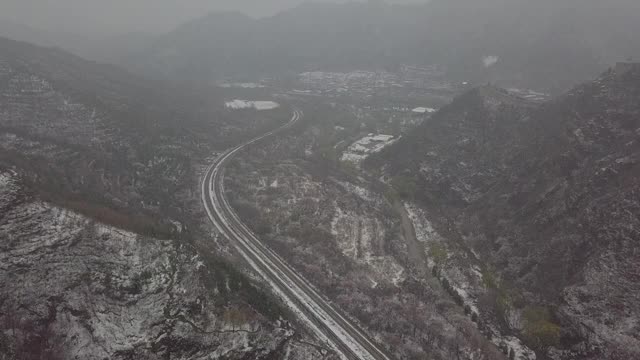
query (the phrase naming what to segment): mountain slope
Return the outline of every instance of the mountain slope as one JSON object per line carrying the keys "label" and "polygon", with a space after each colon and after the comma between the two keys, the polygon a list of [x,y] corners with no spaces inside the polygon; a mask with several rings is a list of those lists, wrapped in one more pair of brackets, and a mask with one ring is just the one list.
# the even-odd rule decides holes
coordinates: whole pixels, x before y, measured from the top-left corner
{"label": "mountain slope", "polygon": [[557,93],[564,91],[573,85],[594,77],[606,69],[607,65],[639,54],[640,47],[637,41],[629,41],[630,37],[639,30],[637,20],[640,15],[640,6],[635,2],[627,0],[617,0],[605,3],[594,0],[527,1],[485,0],[480,1],[462,0],[437,0],[432,2],[425,20],[431,35],[429,45],[441,63],[452,64],[452,74],[475,82],[488,80],[507,87],[524,85]]}
{"label": "mountain slope", "polygon": [[213,355],[232,359],[281,357],[290,352],[293,356],[331,358],[333,354],[319,351],[304,334],[281,319],[288,314],[254,282],[219,257],[224,256],[209,228],[203,227],[204,215],[200,205],[198,169],[206,164],[206,158],[230,144],[287,118],[277,111],[262,115],[249,110],[238,116],[222,109],[223,102],[210,93],[199,95],[140,78],[111,66],[94,64],[59,50],[43,48],[0,38],[0,156],[0,358],[158,359],[177,356],[187,359],[202,359]]}
{"label": "mountain slope", "polygon": [[94,34],[81,33],[70,31],[61,31],[57,29],[40,29],[14,22],[6,18],[0,18],[0,37],[8,38],[46,47],[58,47],[86,59],[109,63],[117,63],[123,60],[122,57],[135,51],[142,45],[155,40],[155,35],[139,32],[134,32],[120,35]]}
{"label": "mountain slope", "polygon": [[0,210],[0,233],[4,234],[0,246],[0,357],[11,359],[25,358],[68,359],[128,359],[132,358],[157,359],[171,357],[201,359],[212,355],[235,359],[251,358],[262,359],[280,355],[288,348],[296,354],[295,332],[277,322],[279,308],[272,303],[261,301],[262,296],[257,289],[228,265],[218,259],[200,256],[192,246],[171,241],[147,237],[98,223],[82,215],[39,200],[24,185],[18,176],[9,172],[0,172]]}
{"label": "mountain slope", "polygon": [[[638,250],[640,207],[638,174],[640,111],[637,100],[640,96],[640,65],[620,65],[593,81],[580,86],[551,102],[537,107],[502,96],[498,98],[486,88],[472,91],[455,101],[410,135],[370,162],[370,166],[384,168],[386,176],[402,176],[414,179],[417,189],[414,200],[420,202],[450,241],[462,242],[484,266],[485,288],[478,291],[485,298],[483,312],[504,319],[504,325],[521,334],[542,353],[555,354],[560,358],[632,358],[640,354],[640,339],[634,325],[640,315],[640,304],[635,296],[638,290]],[[536,305],[552,309],[552,321],[563,327],[548,344],[533,336],[527,321],[513,320],[513,314],[526,317]],[[562,350],[549,351],[550,344]]]}
{"label": "mountain slope", "polygon": [[234,118],[224,110],[222,96],[208,92],[196,93],[138,77],[113,67],[89,62],[59,50],[41,48],[0,38],[0,98],[1,158],[6,164],[20,166],[30,174],[29,178],[40,189],[53,196],[60,192],[67,194],[64,198],[85,200],[124,212],[150,215],[162,212],[180,218],[187,218],[178,198],[188,196],[197,179],[195,167],[215,149],[223,149],[241,138],[269,126],[275,121],[267,115],[248,114]]}
{"label": "mountain slope", "polygon": [[420,12],[407,7],[354,3],[344,4],[308,3],[269,18],[253,19],[237,13],[214,13],[191,22],[162,37],[154,44],[137,55],[134,64],[143,72],[148,65],[159,74],[168,75],[173,78],[209,79],[235,75],[256,75],[273,72],[282,72],[316,66],[356,67],[393,63],[394,58],[406,58],[408,53],[421,50],[397,46],[413,27],[420,23]]}
{"label": "mountain slope", "polygon": [[446,64],[451,77],[464,81],[482,82],[493,81],[505,86],[529,87],[558,92],[601,72],[607,63],[640,54],[640,46],[633,35],[639,30],[636,20],[640,14],[640,8],[630,0],[618,0],[603,7],[600,2],[568,0],[557,1],[443,0],[420,5],[389,5],[379,2],[337,4],[327,3],[307,3],[269,18],[255,20],[235,13],[216,13],[194,21],[160,38],[154,45],[140,51],[132,62],[139,71],[153,69],[154,73],[181,79],[208,80],[228,76],[252,76],[307,69],[385,67],[407,64]]}

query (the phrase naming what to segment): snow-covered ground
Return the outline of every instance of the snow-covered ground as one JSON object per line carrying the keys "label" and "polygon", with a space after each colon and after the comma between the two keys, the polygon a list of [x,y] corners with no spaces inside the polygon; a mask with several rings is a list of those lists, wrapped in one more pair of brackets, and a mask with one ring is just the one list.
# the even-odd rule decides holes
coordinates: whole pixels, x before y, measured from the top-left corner
{"label": "snow-covered ground", "polygon": [[542,102],[551,99],[551,95],[544,93],[538,92],[533,90],[527,89],[509,88],[508,91],[513,94],[532,101]]}
{"label": "snow-covered ground", "polygon": [[5,189],[5,187],[8,187],[12,179],[11,178],[8,173],[0,173],[0,189]]}
{"label": "snow-covered ground", "polygon": [[237,100],[230,101],[225,103],[226,108],[234,110],[243,109],[268,110],[276,109],[280,106],[278,103],[271,101],[251,101],[243,100],[235,99]]}
{"label": "snow-covered ground", "polygon": [[436,112],[436,109],[427,107],[419,107],[412,109],[412,112],[418,114],[432,113]]}
{"label": "snow-covered ground", "polygon": [[425,247],[425,253],[427,257],[427,262],[429,267],[433,267],[435,265],[435,261],[431,256],[429,251],[435,244],[444,245],[444,240],[433,227],[430,221],[429,221],[425,212],[414,204],[406,203],[404,204],[408,215],[414,226],[416,238],[419,242],[423,243]]}
{"label": "snow-covered ground", "polygon": [[[94,359],[118,358],[118,354],[136,353],[136,358],[164,358],[169,351],[158,345],[167,339],[172,343],[171,354],[182,359],[229,358],[267,358],[283,351],[292,352],[290,359],[311,358],[332,358],[320,356],[316,346],[306,341],[288,350],[294,331],[286,324],[264,320],[240,300],[231,300],[227,305],[249,315],[241,321],[229,321],[224,317],[225,309],[218,305],[219,287],[230,281],[225,274],[209,272],[207,262],[190,247],[167,240],[152,239],[97,222],[78,213],[26,196],[18,175],[0,170],[0,237],[3,249],[0,253],[0,291],[8,301],[0,302],[0,334],[7,332],[6,314],[12,314],[24,324],[33,324],[33,331],[40,331],[42,323],[46,323],[49,339],[60,344],[65,358]],[[51,307],[51,299],[55,299],[55,306]]]}
{"label": "snow-covered ground", "polygon": [[349,161],[359,163],[370,155],[378,152],[399,140],[400,139],[390,135],[377,134],[379,135],[369,134],[351,145],[343,154],[341,158],[342,161]]}
{"label": "snow-covered ground", "polygon": [[505,346],[510,349],[514,349],[514,359],[531,360],[536,360],[536,356],[535,352],[523,344],[521,340],[516,337],[512,336],[507,336],[503,337],[496,337],[491,341],[499,347],[501,346]]}
{"label": "snow-covered ground", "polygon": [[[297,279],[280,270],[277,262],[270,257],[265,255],[266,251],[254,243],[255,236],[250,237],[236,236],[239,245],[234,246],[250,265],[265,281],[269,283],[272,290],[297,316],[301,320],[315,333],[317,337],[330,346],[339,354],[342,359],[347,359],[347,354],[342,351],[336,342],[329,339],[326,335],[308,316],[299,304],[304,304],[307,312],[311,313],[335,334],[340,340],[346,346],[361,359],[375,359],[368,349],[364,347],[360,341],[350,333],[348,329],[339,323],[334,316],[337,316],[344,320],[339,313],[329,314],[322,305],[310,295],[313,291],[311,287],[300,286],[300,283],[307,283],[304,279],[295,275]],[[227,238],[232,238],[231,233],[223,228],[222,223],[228,227],[230,221],[236,221],[240,224],[240,220],[235,217],[231,219],[219,210],[217,206],[218,202],[215,194],[213,200],[214,208],[210,208],[205,204],[207,213],[218,229],[227,235]],[[219,222],[212,215],[215,210],[220,218]],[[275,278],[288,289],[289,294],[283,286],[276,283]],[[299,302],[293,301],[293,297],[297,298]],[[223,198],[222,203],[228,206]],[[283,262],[279,266],[286,266]]]}
{"label": "snow-covered ground", "polygon": [[358,196],[360,198],[366,201],[373,202],[377,202],[379,201],[378,197],[373,194],[368,190],[360,186],[355,185],[349,182],[335,181],[340,185],[347,191]]}
{"label": "snow-covered ground", "polygon": [[[479,316],[483,315],[481,311],[478,307],[477,300],[473,293],[477,291],[478,284],[481,284],[483,276],[479,268],[475,266],[466,266],[449,262],[441,270],[440,276],[446,279],[453,289],[462,299],[463,305]],[[418,241],[425,244],[429,267],[435,266],[435,261],[428,250],[437,243],[446,248],[446,241],[433,227],[426,212],[414,204],[409,203],[405,203],[405,207],[410,219],[413,223]],[[516,337],[502,334],[498,328],[492,324],[490,324],[494,336],[490,339],[496,346],[514,350],[516,360],[536,360],[535,352],[522,343],[522,341]],[[448,256],[450,262],[452,257]]]}
{"label": "snow-covered ground", "polygon": [[380,239],[384,237],[386,232],[382,223],[377,219],[349,210],[343,210],[336,202],[335,207],[336,211],[334,217],[331,222],[331,233],[335,238],[339,249],[346,256],[361,264],[368,266],[368,276],[374,287],[381,283],[391,282],[393,285],[397,286],[405,280],[407,276],[405,269],[391,256],[385,255],[379,255],[375,248]]}

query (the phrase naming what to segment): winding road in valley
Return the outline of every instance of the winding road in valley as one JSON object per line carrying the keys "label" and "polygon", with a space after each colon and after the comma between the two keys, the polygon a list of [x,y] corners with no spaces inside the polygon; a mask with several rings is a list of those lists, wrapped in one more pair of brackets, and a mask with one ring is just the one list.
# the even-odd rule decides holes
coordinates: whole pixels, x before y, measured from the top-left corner
{"label": "winding road in valley", "polygon": [[270,285],[272,289],[317,336],[328,344],[344,359],[352,360],[356,359],[389,360],[390,358],[370,339],[368,335],[325,299],[300,275],[279,256],[264,244],[258,238],[239,218],[226,199],[224,185],[224,167],[235,155],[246,147],[287,129],[297,122],[304,114],[297,109],[288,123],[281,127],[226,151],[218,157],[205,173],[202,184],[202,200],[211,221],[218,230],[229,239],[231,243],[254,270],[262,276]]}

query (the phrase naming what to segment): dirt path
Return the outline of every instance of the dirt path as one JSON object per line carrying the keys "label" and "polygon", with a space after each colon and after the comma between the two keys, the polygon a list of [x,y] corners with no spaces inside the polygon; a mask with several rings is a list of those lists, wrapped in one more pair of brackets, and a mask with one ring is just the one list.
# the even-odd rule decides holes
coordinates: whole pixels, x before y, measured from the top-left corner
{"label": "dirt path", "polygon": [[426,274],[428,271],[428,264],[424,246],[417,240],[414,226],[403,204],[400,200],[394,200],[393,205],[395,210],[401,218],[402,233],[406,244],[409,258],[415,270],[421,274]]}

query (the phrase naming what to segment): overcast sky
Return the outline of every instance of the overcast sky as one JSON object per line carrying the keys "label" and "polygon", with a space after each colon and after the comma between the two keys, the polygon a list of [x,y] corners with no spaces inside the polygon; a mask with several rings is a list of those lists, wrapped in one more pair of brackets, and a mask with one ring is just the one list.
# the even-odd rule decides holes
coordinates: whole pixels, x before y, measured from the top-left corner
{"label": "overcast sky", "polygon": [[[220,10],[239,10],[256,17],[269,15],[304,2],[306,0],[0,0],[0,18],[42,29],[49,29],[73,31],[79,30],[122,33],[134,31],[156,32],[167,31],[182,23],[211,11]],[[387,0],[388,3],[409,3],[423,2],[427,0]],[[346,2],[343,0],[332,0],[336,2]],[[332,1],[330,0],[315,0],[319,1]]]}

